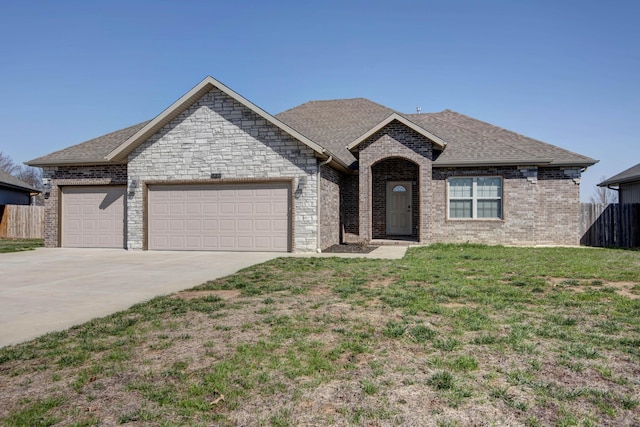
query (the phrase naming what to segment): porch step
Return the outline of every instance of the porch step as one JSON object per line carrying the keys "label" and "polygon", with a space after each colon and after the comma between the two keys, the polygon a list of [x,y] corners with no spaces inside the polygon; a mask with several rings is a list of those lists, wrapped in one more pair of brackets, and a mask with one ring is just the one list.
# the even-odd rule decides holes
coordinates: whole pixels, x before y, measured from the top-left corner
{"label": "porch step", "polygon": [[370,241],[370,245],[375,246],[407,246],[414,245],[420,243],[416,240],[412,240],[406,239],[407,240],[392,239],[394,240],[386,239],[374,239]]}

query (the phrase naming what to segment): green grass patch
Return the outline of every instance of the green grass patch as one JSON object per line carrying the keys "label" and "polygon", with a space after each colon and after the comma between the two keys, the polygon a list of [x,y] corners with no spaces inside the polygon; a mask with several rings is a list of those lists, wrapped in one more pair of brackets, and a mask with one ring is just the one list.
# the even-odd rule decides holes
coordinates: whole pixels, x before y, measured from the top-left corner
{"label": "green grass patch", "polygon": [[10,239],[0,238],[0,253],[5,253],[27,251],[36,249],[44,246],[44,239]]}

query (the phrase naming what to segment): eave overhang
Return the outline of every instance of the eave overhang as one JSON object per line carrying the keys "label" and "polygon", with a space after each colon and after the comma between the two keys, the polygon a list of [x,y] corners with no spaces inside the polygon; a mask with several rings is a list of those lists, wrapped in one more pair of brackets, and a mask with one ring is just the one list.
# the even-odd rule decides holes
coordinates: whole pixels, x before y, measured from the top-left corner
{"label": "eave overhang", "polygon": [[596,159],[591,162],[556,162],[552,159],[513,159],[511,160],[473,160],[451,161],[440,161],[436,160],[431,167],[437,168],[452,167],[475,167],[498,166],[528,166],[551,167],[568,167],[577,168],[575,167],[585,168],[598,162]]}

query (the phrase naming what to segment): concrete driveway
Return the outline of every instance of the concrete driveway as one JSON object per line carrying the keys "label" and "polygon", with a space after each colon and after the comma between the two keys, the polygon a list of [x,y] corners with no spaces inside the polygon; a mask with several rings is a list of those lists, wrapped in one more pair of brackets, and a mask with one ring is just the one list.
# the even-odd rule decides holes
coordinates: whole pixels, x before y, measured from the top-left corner
{"label": "concrete driveway", "polygon": [[0,347],[25,341],[49,332],[60,330],[125,309],[136,303],[150,299],[155,296],[172,293],[198,285],[208,280],[226,276],[246,267],[288,254],[283,253],[196,252],[129,251],[112,249],[85,249],[41,248],[34,251],[0,254]]}

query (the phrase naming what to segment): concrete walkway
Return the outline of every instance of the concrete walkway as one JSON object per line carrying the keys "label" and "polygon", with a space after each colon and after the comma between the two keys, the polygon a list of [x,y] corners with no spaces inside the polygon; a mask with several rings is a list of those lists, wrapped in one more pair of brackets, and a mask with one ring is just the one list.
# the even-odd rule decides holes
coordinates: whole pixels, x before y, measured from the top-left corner
{"label": "concrete walkway", "polygon": [[34,251],[0,254],[0,347],[18,343],[35,338],[47,332],[63,330],[77,324],[108,315],[157,296],[173,293],[199,285],[207,281],[232,274],[241,269],[281,256],[310,256],[355,258],[359,257],[397,259],[402,258],[407,248],[396,246],[383,246],[367,254],[340,254],[332,253],[310,254],[226,252],[129,251],[112,249],[89,249],[41,248]]}
{"label": "concrete walkway", "polygon": [[304,253],[289,254],[290,256],[301,257],[329,257],[352,258],[384,259],[399,259],[403,258],[409,246],[399,246],[389,245],[387,246],[381,246],[368,253],[334,253],[328,252],[308,254]]}

